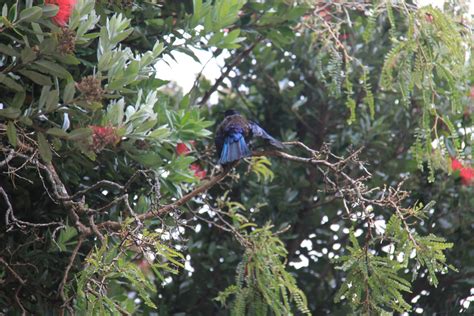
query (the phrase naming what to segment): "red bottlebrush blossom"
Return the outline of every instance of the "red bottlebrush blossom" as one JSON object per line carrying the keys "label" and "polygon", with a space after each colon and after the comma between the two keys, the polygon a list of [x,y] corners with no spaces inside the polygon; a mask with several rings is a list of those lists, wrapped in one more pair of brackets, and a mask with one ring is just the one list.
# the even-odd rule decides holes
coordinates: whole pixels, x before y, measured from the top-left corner
{"label": "red bottlebrush blossom", "polygon": [[206,177],[207,172],[206,171],[202,169],[200,165],[196,163],[194,163],[190,165],[190,169],[194,171],[194,175],[201,180]]}
{"label": "red bottlebrush blossom", "polygon": [[474,99],[474,87],[473,85],[470,89],[470,92],[469,97],[472,99]]}
{"label": "red bottlebrush blossom", "polygon": [[182,143],[178,143],[176,146],[176,151],[178,155],[186,155],[191,151],[189,147],[186,144]]}
{"label": "red bottlebrush blossom", "polygon": [[461,182],[463,185],[469,185],[474,183],[474,168],[469,167],[465,167],[460,170],[460,174]]}
{"label": "red bottlebrush blossom", "polygon": [[454,158],[452,158],[451,163],[451,167],[453,171],[459,170],[463,168],[463,167],[462,163],[458,160]]}
{"label": "red bottlebrush blossom", "polygon": [[47,4],[51,4],[56,5],[60,8],[59,9],[56,15],[57,16],[52,17],[52,19],[56,24],[60,26],[64,26],[69,20],[69,18],[76,3],[76,0],[45,0],[46,5]]}
{"label": "red bottlebrush blossom", "polygon": [[455,171],[459,170],[459,174],[461,181],[462,185],[469,185],[473,183],[474,183],[474,168],[470,167],[464,167],[462,163],[458,160],[454,158],[452,158],[451,163],[451,167],[453,171]]}
{"label": "red bottlebrush blossom", "polygon": [[[207,171],[203,170],[199,163],[192,163],[189,168],[193,171],[194,171],[194,175],[201,180],[206,177]],[[191,149],[189,146],[183,143],[178,143],[176,146],[176,151],[178,155],[186,155],[190,153]],[[191,146],[195,146],[195,141],[191,141],[189,142]]]}
{"label": "red bottlebrush blossom", "polygon": [[117,133],[116,127],[111,126],[88,126],[92,131],[92,138],[93,142],[92,145],[92,149],[97,152],[104,148],[108,145],[115,145],[120,141],[120,137]]}

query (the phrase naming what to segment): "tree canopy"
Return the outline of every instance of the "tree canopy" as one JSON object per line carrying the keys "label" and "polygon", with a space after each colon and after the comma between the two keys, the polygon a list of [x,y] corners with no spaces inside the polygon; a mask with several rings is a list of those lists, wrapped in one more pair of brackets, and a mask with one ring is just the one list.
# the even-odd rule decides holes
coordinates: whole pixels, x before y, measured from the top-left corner
{"label": "tree canopy", "polygon": [[[408,312],[432,314],[472,313],[472,233],[474,202],[473,133],[474,101],[471,22],[465,1],[449,1],[443,9],[402,1],[216,0],[148,0],[5,0],[0,10],[0,208],[3,213],[0,228],[0,312],[8,314],[68,314],[235,315],[346,314],[385,315]],[[283,151],[255,142],[251,156],[223,169],[217,162],[212,133],[227,109],[237,109],[287,145]],[[228,56],[220,77],[211,81],[198,74],[192,90],[186,94],[175,84],[158,78],[160,61],[182,52],[199,62],[196,49]],[[217,94],[218,104],[209,102]]]}

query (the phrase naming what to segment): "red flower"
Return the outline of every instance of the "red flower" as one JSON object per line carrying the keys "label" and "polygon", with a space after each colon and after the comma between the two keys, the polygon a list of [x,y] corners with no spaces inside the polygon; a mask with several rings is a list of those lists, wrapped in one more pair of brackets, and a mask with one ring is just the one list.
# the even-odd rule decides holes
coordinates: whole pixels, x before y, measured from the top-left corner
{"label": "red flower", "polygon": [[452,158],[451,163],[451,167],[453,171],[455,171],[459,170],[459,174],[461,181],[462,185],[469,185],[474,182],[474,168],[470,167],[464,167],[460,161],[454,158]]}
{"label": "red flower", "polygon": [[97,152],[104,148],[108,145],[115,145],[120,141],[120,137],[117,133],[116,127],[111,126],[88,126],[92,131],[92,138],[93,142],[92,145],[92,149]]}
{"label": "red flower", "polygon": [[469,167],[465,167],[460,170],[460,175],[461,181],[463,185],[469,185],[472,183],[474,183],[474,168]]}
{"label": "red flower", "polygon": [[182,143],[178,143],[176,146],[176,151],[178,155],[186,155],[191,151],[189,147],[186,144]]}
{"label": "red flower", "polygon": [[451,163],[451,167],[453,171],[459,170],[463,168],[463,167],[462,163],[458,160],[454,158],[452,158]]}
{"label": "red flower", "polygon": [[56,5],[60,8],[59,9],[56,15],[57,16],[52,17],[52,19],[56,24],[60,26],[64,26],[69,20],[69,18],[71,14],[76,3],[76,0],[45,0],[46,5],[47,4],[51,4]]}
{"label": "red flower", "polygon": [[[201,180],[206,177],[207,171],[203,170],[199,163],[192,163],[189,168],[193,171],[194,171],[194,175]],[[189,146],[183,143],[178,143],[176,146],[176,151],[178,155],[186,155],[190,153],[191,149]],[[195,146],[195,141],[189,141],[189,142],[191,146]]]}
{"label": "red flower", "polygon": [[193,172],[194,170],[194,175],[201,180],[206,177],[207,172],[206,171],[202,169],[200,165],[196,163],[194,163],[190,165],[190,168]]}

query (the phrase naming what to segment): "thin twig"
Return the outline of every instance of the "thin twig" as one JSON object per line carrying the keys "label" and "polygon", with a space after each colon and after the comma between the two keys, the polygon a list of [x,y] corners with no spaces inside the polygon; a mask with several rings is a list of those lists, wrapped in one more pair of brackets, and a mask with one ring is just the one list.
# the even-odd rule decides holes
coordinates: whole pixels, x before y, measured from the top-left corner
{"label": "thin twig", "polygon": [[239,64],[240,64],[244,57],[245,57],[254,49],[257,44],[263,40],[263,37],[259,37],[255,42],[239,54],[233,61],[233,62],[228,65],[225,66],[225,71],[221,73],[220,77],[218,78],[210,89],[205,92],[202,98],[199,102],[198,105],[202,105],[206,103],[210,97],[219,87],[222,83],[223,81],[229,74],[233,69],[235,67]]}
{"label": "thin twig", "polygon": [[67,299],[64,292],[64,287],[67,281],[69,273],[73,265],[75,259],[84,240],[84,235],[80,235],[79,239],[76,246],[73,251],[69,259],[69,262],[64,272],[64,274],[61,282],[58,288],[58,292],[60,297],[65,304],[67,301]]}

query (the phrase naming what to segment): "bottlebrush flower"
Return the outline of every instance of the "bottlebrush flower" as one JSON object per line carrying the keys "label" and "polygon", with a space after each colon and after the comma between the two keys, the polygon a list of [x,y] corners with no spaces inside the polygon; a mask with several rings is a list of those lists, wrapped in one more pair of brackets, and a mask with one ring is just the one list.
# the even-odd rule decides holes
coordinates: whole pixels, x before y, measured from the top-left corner
{"label": "bottlebrush flower", "polygon": [[468,167],[464,168],[462,168],[460,172],[461,181],[463,185],[469,185],[473,183],[474,183],[474,168]]}
{"label": "bottlebrush flower", "polygon": [[194,175],[201,180],[206,177],[207,172],[204,170],[202,168],[199,164],[195,163],[194,163],[190,165],[190,168],[193,172],[194,170]]}
{"label": "bottlebrush flower", "polygon": [[186,155],[191,151],[189,147],[186,144],[182,143],[178,143],[176,146],[176,151],[178,155]]}
{"label": "bottlebrush flower", "polygon": [[76,3],[76,0],[45,0],[46,5],[47,4],[51,4],[56,5],[60,8],[59,9],[56,15],[57,16],[52,17],[52,19],[57,25],[61,26],[65,26],[69,20],[69,18],[71,14]]}
{"label": "bottlebrush flower", "polygon": [[[190,170],[194,171],[194,175],[201,180],[206,177],[207,171],[203,170],[199,163],[194,163],[189,166]],[[187,145],[183,143],[178,143],[176,146],[176,151],[178,155],[186,155],[190,153],[191,152],[191,148]],[[195,145],[195,141],[189,141],[190,145],[193,146]]]}
{"label": "bottlebrush flower", "polygon": [[108,145],[115,145],[120,141],[120,137],[117,133],[116,127],[110,126],[88,126],[92,131],[92,138],[93,142],[92,145],[92,149],[97,152],[101,151],[104,148]]}
{"label": "bottlebrush flower", "polygon": [[458,160],[454,158],[452,158],[451,163],[451,167],[453,171],[459,170],[463,168],[463,167],[462,163]]}
{"label": "bottlebrush flower", "polygon": [[453,171],[455,171],[459,170],[459,175],[462,184],[467,186],[468,185],[474,184],[474,168],[470,167],[464,167],[461,162],[454,158],[452,158],[451,163],[451,167]]}

